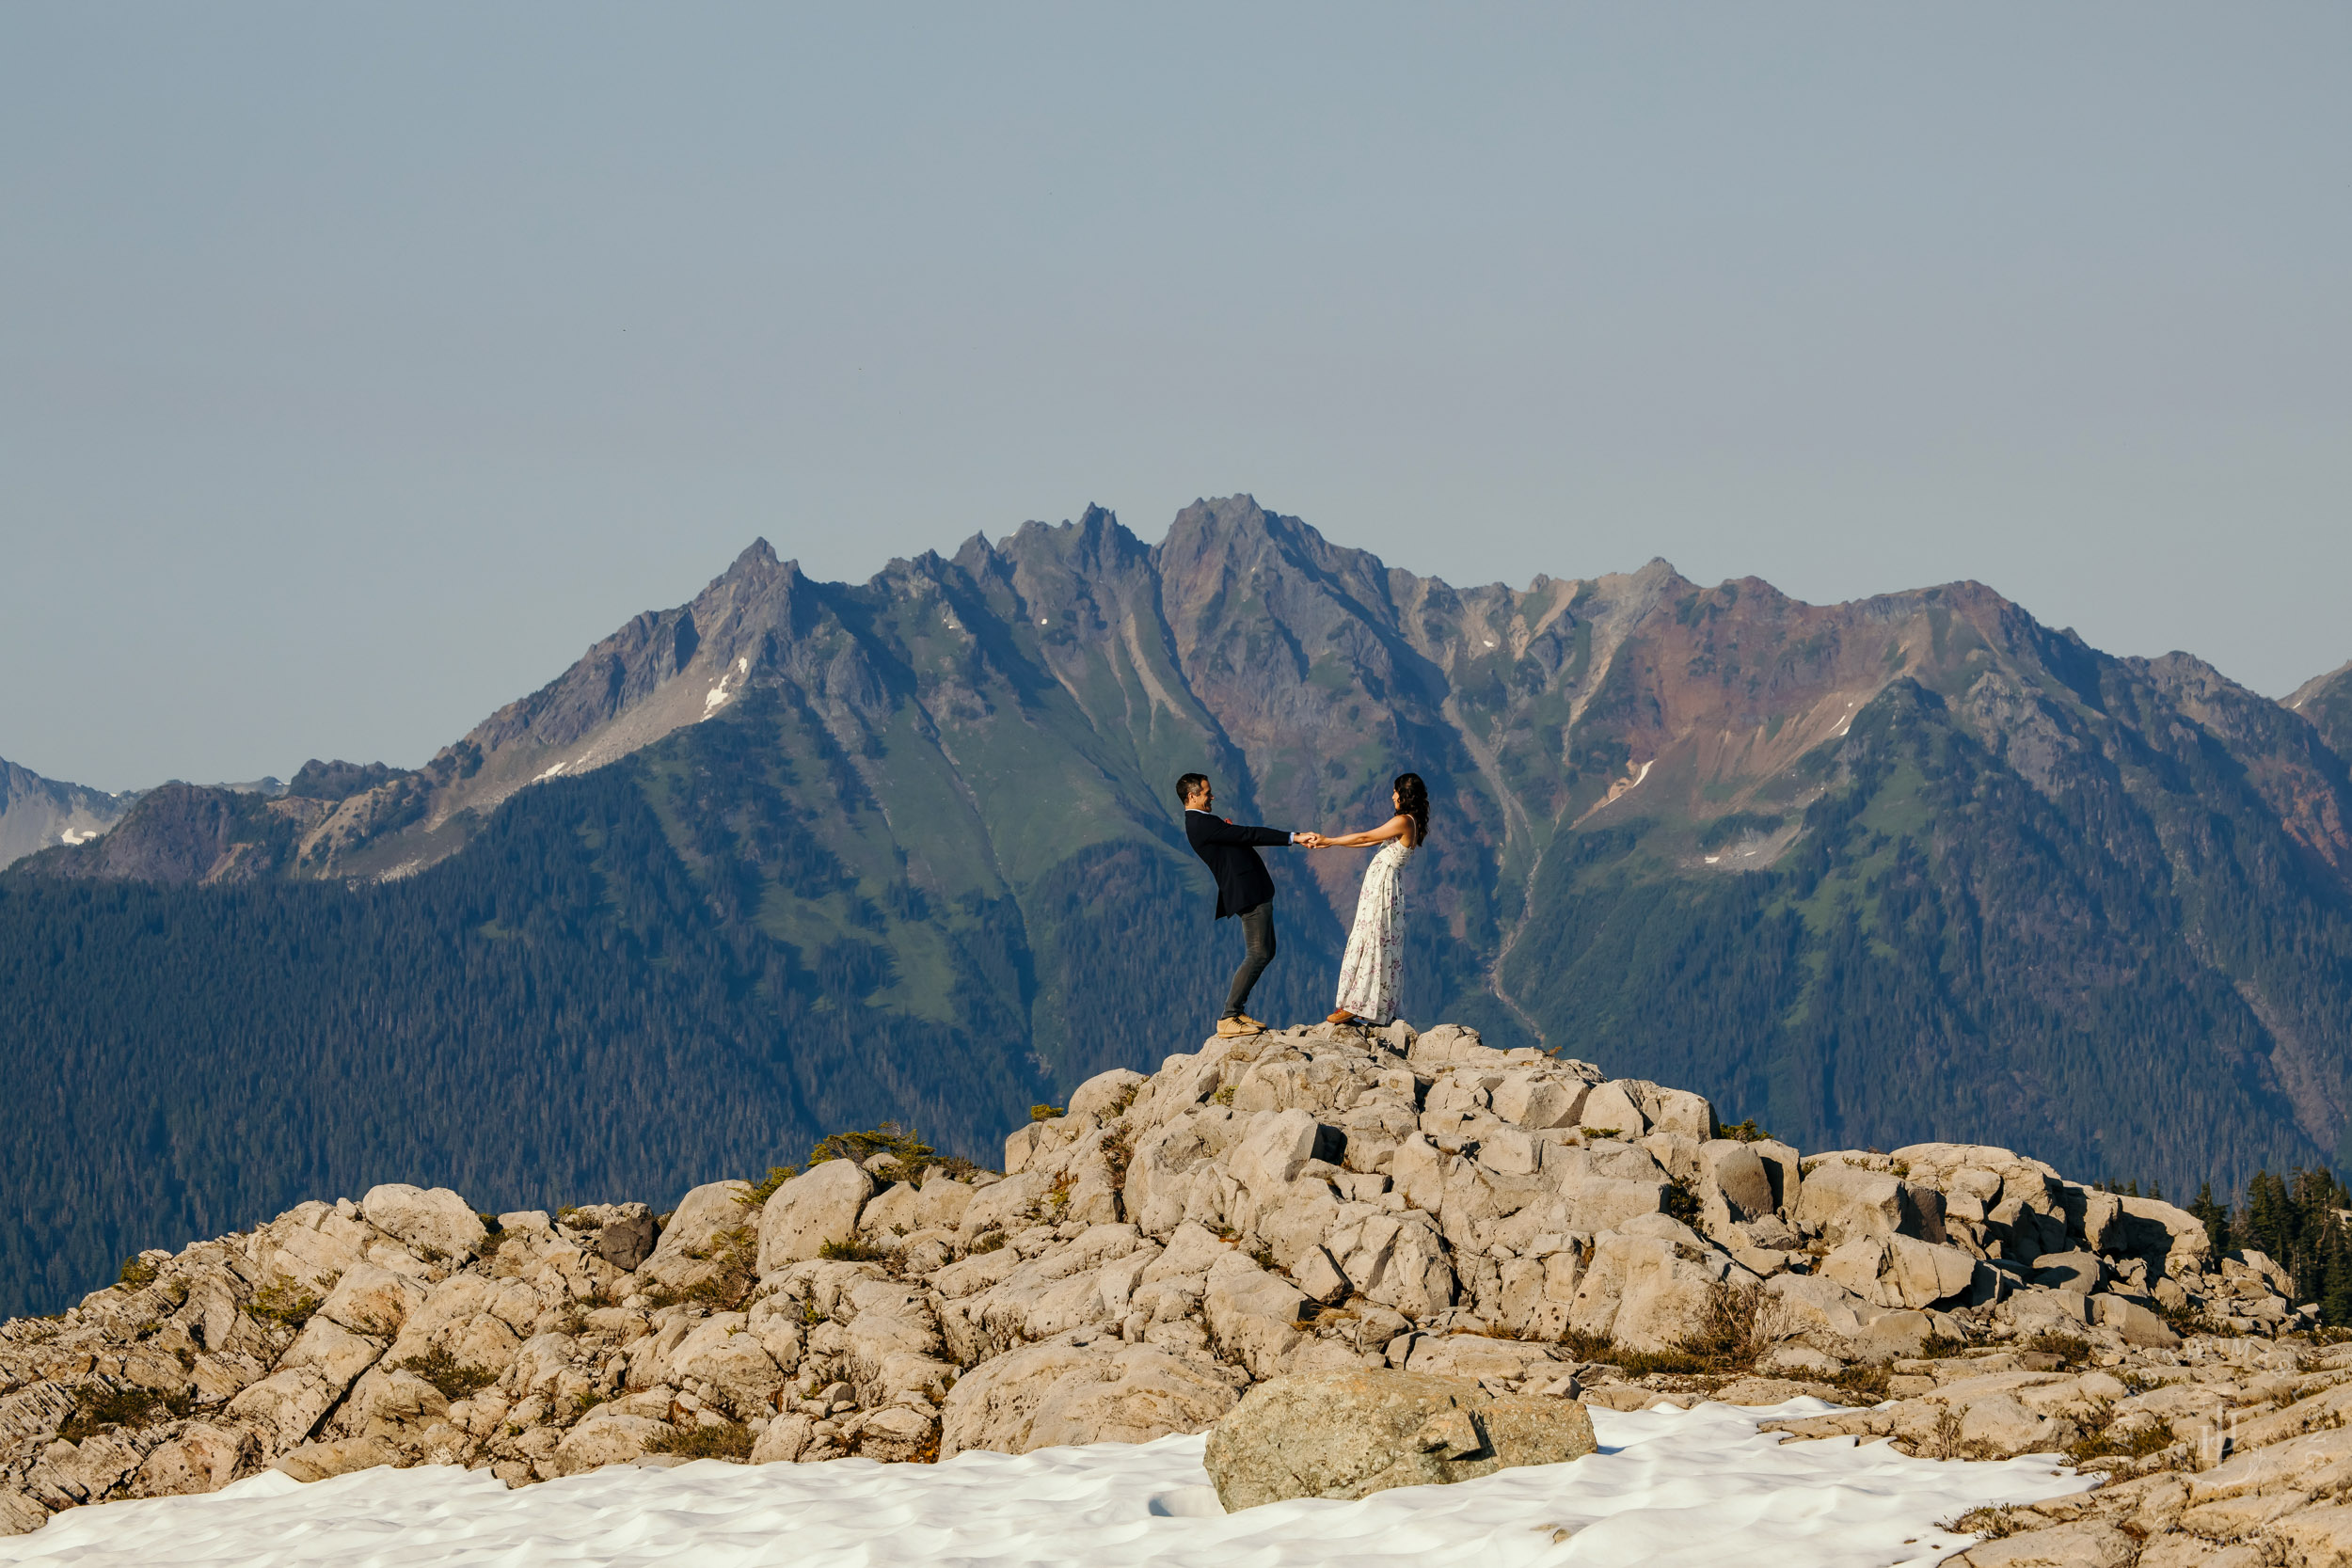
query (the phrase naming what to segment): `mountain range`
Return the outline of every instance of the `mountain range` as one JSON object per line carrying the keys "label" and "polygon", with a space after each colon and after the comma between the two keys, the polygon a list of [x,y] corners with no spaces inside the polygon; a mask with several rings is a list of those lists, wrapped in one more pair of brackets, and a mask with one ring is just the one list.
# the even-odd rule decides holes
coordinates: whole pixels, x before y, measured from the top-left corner
{"label": "mountain range", "polygon": [[[1810,1148],[1957,1140],[2015,1145],[2088,1174],[2233,1189],[2256,1169],[2352,1163],[2352,664],[2274,703],[2188,656],[2111,657],[1969,581],[1826,607],[1798,603],[1753,578],[1702,588],[1660,561],[1629,574],[1463,588],[1398,569],[1236,496],[1192,505],[1151,546],[1103,511],[892,564],[862,586],[815,581],[756,542],[689,605],[636,617],[544,689],[501,709],[418,769],[314,761],[277,795],[174,784],[142,793],[104,835],[31,854],[0,877],[1,1061],[30,1092],[6,1180],[29,1199],[0,1222],[0,1268],[32,1301],[60,1298],[128,1249],[213,1233],[315,1190],[434,1180],[495,1208],[757,1172],[850,1120],[912,1119],[941,1146],[976,1153],[1074,1082],[1197,1043],[1238,952],[1181,836],[1172,779],[1198,768],[1235,818],[1334,832],[1376,823],[1398,770],[1430,782],[1433,833],[1411,870],[1406,1011],[1683,1085]],[[1254,1010],[1291,1020],[1326,1010],[1362,852],[1273,852],[1283,946]],[[675,1109],[658,1147],[631,1136],[628,1107],[655,1094]]]}
{"label": "mountain range", "polygon": [[0,757],[0,868],[43,847],[82,843],[103,832],[120,819],[133,798],[49,779]]}

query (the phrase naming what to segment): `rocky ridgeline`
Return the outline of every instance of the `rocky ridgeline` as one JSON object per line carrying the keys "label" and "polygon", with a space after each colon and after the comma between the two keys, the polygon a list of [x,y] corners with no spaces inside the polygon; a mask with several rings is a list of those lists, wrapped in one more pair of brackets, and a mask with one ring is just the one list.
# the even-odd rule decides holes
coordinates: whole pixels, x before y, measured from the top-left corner
{"label": "rocky ridgeline", "polygon": [[2352,1485],[2352,1353],[2314,1348],[2277,1266],[2256,1252],[2213,1257],[2201,1224],[2169,1203],[2092,1191],[2005,1148],[1950,1145],[1807,1155],[1775,1140],[1725,1138],[1705,1099],[1529,1051],[1491,1051],[1466,1028],[1370,1033],[1320,1026],[1212,1042],[1149,1075],[1109,1071],[1007,1141],[1005,1173],[833,1159],[766,1191],[738,1180],[696,1187],[660,1221],[644,1203],[478,1217],[456,1194],[395,1185],[299,1208],[248,1233],[146,1255],[63,1316],[0,1326],[0,1530],[34,1529],[54,1511],[101,1499],[208,1491],[268,1465],[307,1480],[381,1464],[486,1466],[513,1485],[624,1462],[909,1460],[1201,1431],[1277,1376],[1387,1368],[1470,1381],[1488,1399],[1574,1399],[1620,1410],[1703,1396],[1760,1404],[1811,1393],[1857,1407],[1784,1426],[1802,1437],[1859,1433],[1948,1458],[2059,1449],[2134,1480],[1981,1524],[2013,1533],[1974,1550],[1976,1562],[2026,1562],[2033,1541],[2093,1541],[2099,1560],[2175,1563],[2241,1536],[2275,1544]]}

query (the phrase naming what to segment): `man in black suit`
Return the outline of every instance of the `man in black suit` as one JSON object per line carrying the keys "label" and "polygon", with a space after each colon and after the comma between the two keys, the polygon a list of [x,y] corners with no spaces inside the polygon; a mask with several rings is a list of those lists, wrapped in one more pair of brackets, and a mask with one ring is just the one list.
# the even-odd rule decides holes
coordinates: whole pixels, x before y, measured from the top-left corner
{"label": "man in black suit", "polygon": [[1184,806],[1186,838],[1216,879],[1217,893],[1216,918],[1238,917],[1247,943],[1245,958],[1234,974],[1216,1033],[1226,1037],[1263,1032],[1268,1027],[1244,1011],[1251,990],[1277,952],[1272,909],[1275,886],[1256,849],[1263,846],[1313,845],[1316,835],[1253,826],[1237,826],[1213,815],[1213,788],[1204,774],[1185,773],[1177,782],[1177,792]]}

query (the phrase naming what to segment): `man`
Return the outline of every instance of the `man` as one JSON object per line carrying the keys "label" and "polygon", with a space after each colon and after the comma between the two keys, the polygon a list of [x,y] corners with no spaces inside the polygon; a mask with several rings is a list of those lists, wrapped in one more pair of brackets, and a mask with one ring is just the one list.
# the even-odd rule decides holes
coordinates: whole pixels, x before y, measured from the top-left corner
{"label": "man", "polygon": [[1187,840],[1214,876],[1217,890],[1216,918],[1238,917],[1247,943],[1244,959],[1234,974],[1216,1032],[1221,1037],[1263,1032],[1268,1027],[1244,1011],[1251,990],[1277,952],[1272,912],[1274,883],[1257,852],[1257,846],[1314,845],[1315,835],[1252,826],[1237,826],[1213,815],[1213,788],[1204,774],[1187,772],[1177,781],[1177,792],[1183,804]]}

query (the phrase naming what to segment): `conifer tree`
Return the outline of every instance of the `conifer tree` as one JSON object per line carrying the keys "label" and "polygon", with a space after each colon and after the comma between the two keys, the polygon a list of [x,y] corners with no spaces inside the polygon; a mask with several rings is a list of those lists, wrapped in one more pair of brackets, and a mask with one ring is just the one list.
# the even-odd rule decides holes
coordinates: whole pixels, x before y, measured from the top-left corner
{"label": "conifer tree", "polygon": [[2265,1169],[2259,1170],[2249,1181],[2248,1196],[2237,1228],[2243,1243],[2283,1264],[2293,1243],[2295,1231],[2293,1205],[2284,1181]]}
{"label": "conifer tree", "polygon": [[2229,1210],[2213,1198],[2210,1181],[2201,1183],[2197,1196],[2187,1211],[2202,1223],[2207,1232],[2212,1252],[2216,1256],[2230,1250],[2233,1243]]}

